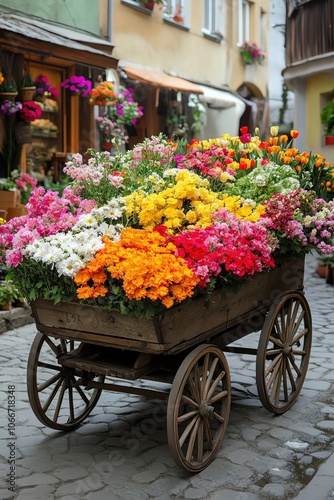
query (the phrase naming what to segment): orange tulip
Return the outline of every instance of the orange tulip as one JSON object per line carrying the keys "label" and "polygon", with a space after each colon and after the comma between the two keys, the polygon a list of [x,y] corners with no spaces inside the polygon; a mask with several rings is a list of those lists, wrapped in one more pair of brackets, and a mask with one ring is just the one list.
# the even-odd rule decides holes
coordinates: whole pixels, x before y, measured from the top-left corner
{"label": "orange tulip", "polygon": [[293,130],[293,128],[290,132],[291,137],[294,139],[298,137],[299,136],[299,132],[297,130]]}

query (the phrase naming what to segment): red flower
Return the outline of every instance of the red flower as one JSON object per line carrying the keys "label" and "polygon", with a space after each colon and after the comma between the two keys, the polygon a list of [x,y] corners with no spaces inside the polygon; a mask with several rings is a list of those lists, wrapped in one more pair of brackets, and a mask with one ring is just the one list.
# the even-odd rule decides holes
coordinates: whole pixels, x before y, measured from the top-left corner
{"label": "red flower", "polygon": [[244,126],[240,128],[240,131],[242,135],[247,134],[248,132],[248,126]]}
{"label": "red flower", "polygon": [[20,118],[25,121],[33,121],[41,117],[42,111],[42,107],[37,104],[33,101],[27,101],[22,103],[23,104],[22,108],[19,113]]}

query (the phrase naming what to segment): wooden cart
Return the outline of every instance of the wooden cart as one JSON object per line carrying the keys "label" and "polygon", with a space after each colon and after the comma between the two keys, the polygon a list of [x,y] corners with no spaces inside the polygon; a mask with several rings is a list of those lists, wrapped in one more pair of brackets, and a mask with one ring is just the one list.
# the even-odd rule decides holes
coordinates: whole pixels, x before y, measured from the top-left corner
{"label": "wooden cart", "polygon": [[[142,395],[167,400],[167,435],[170,452],[176,463],[188,471],[195,472],[202,470],[211,463],[222,442],[228,423],[231,399],[231,389],[229,368],[223,351],[256,354],[256,379],[259,397],[265,408],[280,415],[293,405],[302,387],[309,361],[312,331],[310,310],[303,292],[304,257],[287,263],[271,272],[259,274],[251,283],[244,284],[238,293],[228,292],[224,298],[218,291],[212,295],[213,305],[208,309],[201,298],[176,306],[151,320],[138,320],[98,308],[71,303],[54,304],[44,300],[37,300],[31,304],[38,331],[29,356],[27,374],[29,400],[35,415],[46,426],[61,430],[71,430],[83,421],[96,405],[102,390],[108,390]],[[230,344],[253,332],[260,332],[257,349],[236,348]],[[137,379],[155,380],[168,383],[169,390],[148,389],[128,382]]]}

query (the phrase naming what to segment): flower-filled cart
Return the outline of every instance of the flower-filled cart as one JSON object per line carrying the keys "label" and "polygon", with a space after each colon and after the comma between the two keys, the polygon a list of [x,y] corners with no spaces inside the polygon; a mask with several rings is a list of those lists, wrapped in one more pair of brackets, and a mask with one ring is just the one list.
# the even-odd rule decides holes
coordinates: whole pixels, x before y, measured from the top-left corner
{"label": "flower-filled cart", "polygon": [[[177,464],[191,472],[203,470],[215,457],[227,429],[231,400],[229,368],[223,350],[256,354],[256,379],[260,401],[270,411],[280,415],[293,405],[302,388],[310,356],[312,332],[311,313],[303,291],[304,260],[306,253],[314,249],[321,253],[333,253],[334,213],[333,170],[320,155],[308,156],[292,147],[285,136],[278,137],[272,127],[273,136],[265,142],[243,130],[240,137],[223,136],[211,141],[172,143],[162,136],[149,138],[122,156],[88,150],[86,163],[79,153],[64,168],[73,181],[60,198],[56,193],[36,187],[27,205],[28,215],[15,219],[0,227],[4,258],[11,277],[30,302],[38,331],[29,355],[27,376],[29,400],[37,418],[52,429],[73,430],[91,413],[103,389],[138,394],[167,401],[167,435],[170,452]],[[243,349],[232,344],[253,332],[259,332],[258,349]],[[164,390],[143,387],[135,383],[136,378],[166,382]]]}

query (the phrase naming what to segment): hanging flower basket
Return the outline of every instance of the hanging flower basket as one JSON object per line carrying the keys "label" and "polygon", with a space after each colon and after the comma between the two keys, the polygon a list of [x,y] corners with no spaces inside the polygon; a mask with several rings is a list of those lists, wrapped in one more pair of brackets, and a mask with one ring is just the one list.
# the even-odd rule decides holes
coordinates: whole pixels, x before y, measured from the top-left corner
{"label": "hanging flower basket", "polygon": [[19,101],[23,102],[32,100],[36,90],[36,88],[35,86],[31,86],[29,87],[24,87],[20,89],[18,93],[18,97]]}
{"label": "hanging flower basket", "polygon": [[14,101],[18,94],[18,92],[0,92],[0,99],[2,102],[6,100],[13,101]]}

